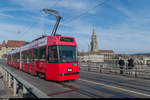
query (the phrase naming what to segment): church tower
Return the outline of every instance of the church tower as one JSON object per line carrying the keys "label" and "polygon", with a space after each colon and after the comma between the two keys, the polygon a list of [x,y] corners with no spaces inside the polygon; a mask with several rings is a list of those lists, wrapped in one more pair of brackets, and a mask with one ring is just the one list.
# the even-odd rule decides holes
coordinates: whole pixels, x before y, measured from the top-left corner
{"label": "church tower", "polygon": [[4,47],[6,46],[5,40],[4,39],[1,46]]}
{"label": "church tower", "polygon": [[93,28],[91,40],[91,52],[94,52],[99,50],[98,47],[97,36],[96,35],[94,25]]}

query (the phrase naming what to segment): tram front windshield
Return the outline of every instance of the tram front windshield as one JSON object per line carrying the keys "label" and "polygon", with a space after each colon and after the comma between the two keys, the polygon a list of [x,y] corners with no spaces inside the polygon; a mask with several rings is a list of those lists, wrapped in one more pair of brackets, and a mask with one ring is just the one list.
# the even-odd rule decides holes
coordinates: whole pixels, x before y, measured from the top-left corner
{"label": "tram front windshield", "polygon": [[77,55],[76,46],[71,46],[63,45],[60,45],[56,46],[50,46],[48,52],[49,50],[48,54],[49,52],[48,57],[49,62],[53,62],[56,63],[54,62],[58,63],[57,62],[61,63],[70,62],[77,62]]}

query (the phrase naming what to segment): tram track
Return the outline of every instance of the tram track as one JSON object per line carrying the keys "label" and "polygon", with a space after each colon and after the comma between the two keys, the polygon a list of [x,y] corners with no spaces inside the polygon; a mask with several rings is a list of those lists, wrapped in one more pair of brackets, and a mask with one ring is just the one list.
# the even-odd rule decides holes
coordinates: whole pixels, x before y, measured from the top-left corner
{"label": "tram track", "polygon": [[[89,80],[89,79],[95,81],[99,81],[107,83],[111,84],[110,83],[114,84],[118,84],[118,85],[123,83],[127,83],[128,84],[138,86],[136,85],[143,87],[150,88],[150,84],[149,86],[150,82],[149,80],[140,79],[136,78],[126,78],[122,77],[118,78],[117,76],[116,78],[113,76],[108,75],[110,76],[107,75],[107,76],[99,74],[95,74],[98,76],[96,77],[86,77],[86,76],[82,74],[81,76],[80,74],[80,78],[83,78]],[[96,73],[91,73],[94,74]]]}
{"label": "tram track", "polygon": [[80,89],[73,86],[68,85],[63,82],[61,83],[59,83],[59,85],[63,85],[62,86],[70,89],[71,90],[61,91],[63,92],[58,92],[50,94],[47,95],[50,96],[62,94],[71,92],[79,90]]}
{"label": "tram track", "polygon": [[[87,81],[85,82],[90,82],[95,84],[99,83],[99,85],[103,86],[110,87],[118,89],[122,91],[126,91],[131,92],[137,94],[143,95],[149,97],[150,97],[149,93],[150,95],[150,87],[145,87],[144,85],[140,85],[140,83],[138,84],[139,81],[133,80],[135,79],[131,80],[120,80],[122,81],[118,80],[119,81],[110,80],[110,78],[103,79],[99,78],[100,79],[96,78],[96,80],[93,76],[93,78],[85,77],[83,78],[81,75],[80,80],[86,80],[83,82]],[[147,86],[149,83],[148,81]]]}
{"label": "tram track", "polygon": [[[111,88],[115,89],[114,88],[123,92],[123,91],[126,92],[134,94],[143,96],[150,97],[149,93],[150,93],[149,87],[150,88],[148,85],[149,81],[147,84],[147,87],[144,87],[146,86],[139,84],[141,83],[137,84],[139,83],[137,82],[141,82],[135,79],[131,79],[127,80],[128,79],[116,80],[118,81],[114,80],[109,80],[108,78],[104,79],[105,78],[101,78],[97,79],[99,78],[94,79],[94,77],[92,78],[79,76],[81,77],[79,78],[77,83],[76,81],[75,84],[81,86],[79,87],[85,86],[89,88],[91,88],[95,89],[99,91],[103,90],[102,89],[98,89],[98,87],[90,86],[92,85],[86,85],[89,83],[95,83],[93,84],[97,83],[95,84],[99,83],[98,85],[102,86],[103,87],[107,87]],[[133,96],[126,94],[119,94],[122,95],[126,95],[131,98],[133,97]],[[115,94],[118,92],[109,90],[108,92],[115,93]],[[78,92],[82,91],[81,87],[78,91]],[[87,80],[83,82],[80,82],[84,80]],[[97,97],[102,97],[100,96],[94,96]],[[86,90],[86,93],[88,93],[88,92]],[[93,93],[89,93],[90,95],[91,94]]]}
{"label": "tram track", "polygon": [[[149,85],[150,81],[147,81],[139,79],[140,80],[136,79],[129,78],[131,79],[120,77],[117,76],[115,79],[115,76],[98,74],[92,73],[80,72],[79,79],[78,79],[74,81],[59,82],[47,81],[34,76],[28,74],[21,71],[19,71],[15,68],[11,67],[11,68],[8,67],[9,69],[13,71],[17,74],[24,78],[32,84],[36,86],[44,92],[49,96],[53,98],[58,98],[56,97],[65,98],[104,98],[108,97],[113,98],[111,97],[123,98],[121,97],[129,98],[140,97],[144,96],[145,97],[149,97],[150,90],[150,86]],[[24,75],[20,75],[22,74],[24,74]],[[141,83],[144,82],[146,83]],[[4,65],[6,65],[5,63]]]}
{"label": "tram track", "polygon": [[[61,93],[73,92],[77,92],[81,94],[85,95],[91,98],[101,98],[103,97],[96,94],[92,93],[88,91],[86,91],[88,90],[84,88],[84,89],[80,87],[85,86],[83,85],[80,84],[80,85],[76,83],[75,82],[70,84],[70,82],[63,82],[59,84],[61,85],[70,89],[70,90],[62,92]],[[79,85],[78,86],[78,87],[75,86]]]}
{"label": "tram track", "polygon": [[[113,84],[121,85],[126,83],[128,85],[132,85],[142,87],[150,88],[149,83],[150,85],[150,80],[149,82],[144,80],[143,80],[139,81],[136,77],[136,79],[134,78],[130,79],[132,78],[128,79],[121,79],[123,78],[120,79],[116,78],[118,79],[114,79],[112,76],[106,77],[101,77],[99,78],[95,77],[91,77],[79,76],[82,77],[84,79],[95,81],[105,82],[103,83],[108,84],[110,84],[115,85]],[[147,84],[145,84],[146,81]],[[143,82],[144,81],[144,84]]]}

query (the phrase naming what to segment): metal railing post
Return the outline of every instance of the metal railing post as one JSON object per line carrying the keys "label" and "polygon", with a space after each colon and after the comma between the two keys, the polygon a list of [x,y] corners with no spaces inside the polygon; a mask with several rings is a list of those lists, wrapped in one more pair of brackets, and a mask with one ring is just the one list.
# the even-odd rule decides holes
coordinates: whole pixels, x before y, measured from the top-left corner
{"label": "metal railing post", "polygon": [[99,66],[99,71],[101,74],[101,66]]}
{"label": "metal railing post", "polygon": [[3,82],[5,78],[5,75],[3,74],[5,74],[3,69],[1,67],[1,71],[3,78]]}
{"label": "metal railing post", "polygon": [[88,71],[90,71],[90,66],[88,62]]}
{"label": "metal railing post", "polygon": [[8,78],[8,86],[10,89],[11,85],[11,75],[9,73]]}
{"label": "metal railing post", "polygon": [[5,70],[5,80],[7,83],[7,72]]}
{"label": "metal railing post", "polygon": [[27,89],[23,86],[23,94],[24,94],[28,93]]}
{"label": "metal railing post", "polygon": [[135,78],[137,78],[137,67],[135,70]]}
{"label": "metal railing post", "polygon": [[13,96],[16,96],[17,88],[17,82],[15,78],[13,78]]}

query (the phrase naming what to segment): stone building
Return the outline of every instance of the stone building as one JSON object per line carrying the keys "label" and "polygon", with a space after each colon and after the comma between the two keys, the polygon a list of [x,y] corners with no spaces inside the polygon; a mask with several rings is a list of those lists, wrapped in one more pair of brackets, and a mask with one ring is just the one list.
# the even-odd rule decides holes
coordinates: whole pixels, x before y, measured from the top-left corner
{"label": "stone building", "polygon": [[20,47],[26,44],[28,42],[23,41],[13,40],[8,40],[6,44],[5,40],[4,39],[1,45],[0,43],[0,58],[3,58],[1,57],[7,54],[12,50]]}
{"label": "stone building", "polygon": [[115,58],[115,54],[113,50],[99,50],[98,45],[97,37],[94,26],[93,29],[91,39],[90,46],[89,50],[91,51],[85,52],[78,52],[78,55],[79,61],[83,62],[81,61],[85,62],[89,61],[90,62],[102,62],[110,60],[113,60]]}
{"label": "stone building", "polygon": [[98,55],[94,53],[94,54],[90,52],[78,52],[78,58],[80,62],[104,62],[104,55],[98,54],[100,55]]}
{"label": "stone building", "polygon": [[116,59],[115,58],[115,54],[113,50],[99,50],[95,52],[78,52],[79,60],[86,62],[86,61],[95,62],[102,62],[112,60]]}

